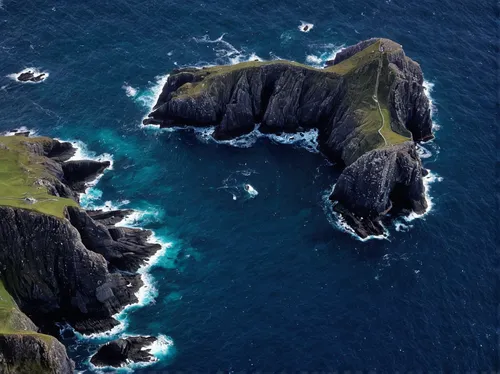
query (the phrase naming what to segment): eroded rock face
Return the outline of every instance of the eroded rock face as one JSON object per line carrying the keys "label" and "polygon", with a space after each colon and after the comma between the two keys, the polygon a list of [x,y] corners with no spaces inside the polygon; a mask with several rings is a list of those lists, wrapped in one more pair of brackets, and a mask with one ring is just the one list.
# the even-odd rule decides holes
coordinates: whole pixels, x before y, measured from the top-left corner
{"label": "eroded rock face", "polygon": [[163,126],[214,126],[213,137],[220,140],[233,138],[252,131],[256,123],[260,123],[260,130],[264,132],[293,132],[316,128],[320,131],[320,148],[331,161],[349,165],[364,153],[384,145],[376,124],[370,126],[367,122],[379,121],[376,103],[373,99],[376,93],[378,102],[390,113],[390,120],[387,126],[398,135],[417,141],[432,138],[429,102],[424,92],[422,72],[418,64],[406,57],[400,45],[386,39],[371,39],[342,50],[326,69],[315,69],[304,65],[283,61],[244,63],[232,66],[222,66],[203,69],[189,69],[174,70],[167,81],[153,111],[143,123]]}
{"label": "eroded rock face", "polygon": [[[144,122],[162,127],[179,126],[214,126],[214,139],[229,139],[251,132],[258,122],[260,131],[273,133],[294,132],[315,128],[319,130],[318,142],[321,151],[329,160],[341,166],[347,166],[332,195],[337,210],[360,236],[377,235],[384,231],[378,220],[387,212],[413,211],[420,213],[426,208],[421,165],[412,142],[427,140],[433,137],[429,102],[423,87],[423,75],[419,64],[404,55],[401,45],[386,39],[369,39],[343,50],[321,70],[288,61],[256,62],[197,69],[174,70],[169,77],[153,110]],[[398,202],[397,207],[391,207],[391,202]]]}
{"label": "eroded rock face", "polygon": [[[125,306],[137,300],[135,294],[141,285],[140,275],[134,273],[145,261],[161,247],[147,242],[151,231],[114,226],[132,211],[98,212],[87,212],[79,208],[67,208],[67,218],[63,219],[33,211],[4,206],[0,206],[0,277],[9,293],[17,303],[22,311],[29,315],[42,330],[50,331],[53,322],[67,321],[78,331],[85,333],[101,332],[111,328],[118,323],[111,317]],[[38,157],[36,161],[43,164],[47,173],[43,179],[33,181],[41,188],[47,188],[52,195],[71,198],[78,202],[78,192],[84,187],[84,183],[96,177],[110,163],[90,161],[67,161],[75,152],[70,144],[51,139],[41,139],[32,142],[26,141],[26,151]]]}
{"label": "eroded rock face", "polygon": [[154,357],[147,348],[157,340],[153,337],[130,337],[125,339],[120,339],[112,341],[100,347],[98,351],[91,359],[92,364],[98,367],[104,367],[108,366],[119,367],[131,362],[149,362],[154,361]]}
{"label": "eroded rock face", "polygon": [[74,372],[74,364],[68,357],[64,346],[55,338],[48,336],[42,337],[38,334],[5,334],[0,336],[0,373],[5,374],[34,373],[45,374],[70,374]]}
{"label": "eroded rock face", "polygon": [[358,235],[364,238],[370,235],[379,235],[384,232],[379,220],[387,213],[396,214],[413,211],[420,214],[426,211],[427,205],[422,177],[425,173],[413,142],[408,142],[403,144],[371,151],[362,156],[343,171],[336,184],[330,198],[336,204],[334,208],[342,215]]}

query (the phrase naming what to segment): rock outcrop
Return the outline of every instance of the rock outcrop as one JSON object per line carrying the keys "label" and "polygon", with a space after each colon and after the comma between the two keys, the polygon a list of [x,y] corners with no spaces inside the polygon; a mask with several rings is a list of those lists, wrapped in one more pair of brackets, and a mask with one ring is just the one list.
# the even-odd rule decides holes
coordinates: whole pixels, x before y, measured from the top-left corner
{"label": "rock outcrop", "polygon": [[107,367],[105,366],[120,367],[131,362],[150,362],[155,360],[154,356],[152,355],[147,347],[151,346],[157,339],[153,337],[142,337],[129,337],[124,339],[120,339],[109,342],[102,346],[92,358],[90,362],[97,367]]}
{"label": "rock outcrop", "polygon": [[2,334],[0,337],[0,373],[5,374],[34,373],[45,374],[70,374],[74,372],[74,364],[68,357],[64,346],[56,339],[50,336],[43,336],[40,334]]}
{"label": "rock outcrop", "polygon": [[[39,327],[42,332],[56,333],[55,322],[68,322],[78,331],[85,334],[108,330],[119,323],[111,317],[121,310],[124,306],[137,301],[135,294],[142,285],[140,275],[134,272],[153,254],[162,247],[148,242],[151,231],[116,226],[130,211],[85,211],[78,206],[79,192],[84,190],[86,183],[99,175],[110,164],[106,162],[88,161],[68,161],[75,152],[71,144],[47,138],[14,137],[0,137],[0,152],[7,171],[16,186],[5,190],[10,196],[1,196],[0,203],[0,284],[13,299],[21,311],[31,318],[35,324],[28,319],[21,319],[32,333],[23,333],[19,324],[4,331],[0,326],[0,372],[28,372],[30,368],[45,373],[71,373],[72,368],[62,345],[50,336],[40,340]],[[26,195],[33,195],[30,202],[26,203]],[[0,323],[3,316],[0,309]]]}
{"label": "rock outcrop", "polygon": [[384,230],[379,221],[389,212],[396,214],[414,212],[420,214],[425,212],[427,205],[422,177],[427,172],[422,167],[421,162],[416,151],[414,143],[407,142],[402,144],[371,151],[365,154],[345,169],[339,178],[330,197],[334,204],[334,209],[341,214],[358,235],[364,238],[370,235],[382,235]]}
{"label": "rock outcrop", "polygon": [[[363,183],[350,198],[348,190],[340,191],[348,182],[340,183],[331,198],[340,203],[337,210],[352,224],[354,216],[367,221],[364,225],[356,225],[352,228],[361,236],[379,233],[379,218],[390,209],[390,196],[402,195],[390,189],[399,187],[405,176],[393,171],[390,178],[374,181],[383,175],[374,167],[366,167],[370,159],[379,160],[388,168],[396,166],[395,160],[413,160],[415,187],[423,172],[414,148],[403,144],[431,139],[433,135],[429,101],[424,92],[422,72],[419,65],[405,55],[400,45],[386,39],[370,39],[344,49],[323,70],[288,61],[250,62],[229,66],[220,66],[198,69],[191,68],[174,70],[169,77],[155,106],[143,123],[162,127],[183,126],[213,126],[213,137],[218,140],[230,139],[253,131],[256,124],[260,124],[259,131],[271,133],[295,132],[316,128],[319,133],[318,143],[323,154],[337,165],[351,167],[342,180],[350,178]],[[398,202],[419,212],[424,203],[413,204],[413,196],[408,196],[408,201]],[[367,159],[361,157],[376,151]],[[373,196],[367,201],[362,201],[367,196]],[[386,208],[379,212],[381,204]]]}
{"label": "rock outcrop", "polygon": [[46,79],[47,74],[46,73],[42,73],[38,74],[32,71],[27,71],[22,73],[21,73],[17,76],[17,80],[23,82],[31,82],[38,83]]}

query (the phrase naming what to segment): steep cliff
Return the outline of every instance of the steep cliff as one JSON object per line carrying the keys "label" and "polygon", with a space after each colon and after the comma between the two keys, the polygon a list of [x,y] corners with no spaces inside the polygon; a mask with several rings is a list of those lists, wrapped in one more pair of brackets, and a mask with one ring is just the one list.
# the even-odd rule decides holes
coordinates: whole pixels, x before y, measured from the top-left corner
{"label": "steep cliff", "polygon": [[[289,61],[250,62],[227,66],[218,66],[199,69],[190,68],[172,71],[153,110],[143,122],[163,127],[182,126],[214,126],[212,137],[216,139],[229,139],[251,132],[258,122],[260,131],[273,133],[292,132],[315,128],[319,131],[318,143],[323,154],[338,165],[349,166],[359,161],[362,156],[376,150],[385,150],[375,154],[377,159],[382,158],[387,167],[395,166],[391,160],[405,152],[408,159],[415,159],[414,167],[422,174],[421,165],[412,147],[400,145],[413,141],[427,140],[433,137],[429,102],[424,92],[422,72],[419,65],[405,55],[400,45],[386,39],[370,39],[345,49],[323,70]],[[391,189],[400,184],[380,181],[385,189],[374,189],[375,183],[362,183],[367,190],[353,195],[360,200],[355,203],[344,198],[350,195],[349,191],[339,192],[346,184],[340,183],[331,197],[339,202],[338,211],[347,218],[350,214],[374,221],[381,217],[366,213],[379,210],[377,199],[387,202],[384,196],[391,196]],[[360,181],[371,180],[379,176],[374,168],[358,167],[350,168],[350,177]],[[377,233],[379,224],[374,222],[362,230],[352,227],[362,236]],[[362,200],[365,196],[378,194],[376,199]],[[399,197],[410,201],[413,197],[408,195]]]}
{"label": "steep cliff", "polygon": [[[64,373],[72,371],[63,346],[51,337],[36,334],[39,325],[42,331],[53,332],[55,322],[68,322],[78,331],[85,333],[105,331],[119,323],[111,317],[125,306],[137,300],[135,294],[142,284],[139,274],[133,273],[161,246],[148,243],[149,231],[114,226],[132,211],[116,211],[112,212],[86,211],[79,207],[78,196],[87,183],[109,166],[109,162],[84,161],[68,161],[75,151],[70,144],[47,138],[12,137],[0,137],[0,249],[0,281],[4,287],[5,299],[11,297],[20,310],[35,322],[25,323],[26,329],[19,328],[19,324],[0,331],[0,372],[26,372],[31,368],[44,368],[45,372]],[[20,313],[9,311],[9,320]],[[21,332],[27,329],[32,333]]]}
{"label": "steep cliff", "polygon": [[64,346],[53,337],[37,333],[38,329],[30,319],[20,311],[11,297],[6,291],[1,281],[0,284],[0,373],[10,374],[21,373],[38,373],[45,374],[72,373],[74,368],[72,361],[68,358]]}

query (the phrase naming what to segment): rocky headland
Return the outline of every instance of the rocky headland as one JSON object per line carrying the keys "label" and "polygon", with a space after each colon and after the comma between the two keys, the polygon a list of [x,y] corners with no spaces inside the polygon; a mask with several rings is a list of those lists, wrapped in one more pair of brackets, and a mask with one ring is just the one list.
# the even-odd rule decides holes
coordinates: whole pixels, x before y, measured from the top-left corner
{"label": "rocky headland", "polygon": [[90,160],[69,161],[76,151],[70,143],[42,137],[9,136],[0,138],[0,292],[0,373],[32,372],[41,373],[73,373],[73,364],[67,355],[64,346],[48,333],[57,336],[59,330],[55,323],[68,323],[77,331],[84,334],[106,331],[119,323],[112,317],[127,305],[137,301],[135,294],[142,285],[141,277],[135,271],[162,246],[147,241],[151,231],[116,226],[130,211],[86,211],[79,206],[79,193],[84,191],[86,183],[94,179],[108,167],[110,163]]}
{"label": "rocky headland", "polygon": [[419,64],[407,57],[399,44],[386,39],[370,39],[344,49],[323,70],[289,61],[247,62],[229,66],[217,66],[205,68],[186,68],[172,71],[153,110],[143,124],[165,127],[213,127],[213,138],[220,140],[232,139],[253,131],[258,123],[260,132],[277,134],[298,132],[317,128],[319,149],[330,161],[345,169],[330,195],[334,208],[361,238],[384,232],[380,221],[389,213],[425,212],[427,205],[422,177],[425,173],[414,143],[431,139],[433,135],[429,101],[424,91],[422,71]]}

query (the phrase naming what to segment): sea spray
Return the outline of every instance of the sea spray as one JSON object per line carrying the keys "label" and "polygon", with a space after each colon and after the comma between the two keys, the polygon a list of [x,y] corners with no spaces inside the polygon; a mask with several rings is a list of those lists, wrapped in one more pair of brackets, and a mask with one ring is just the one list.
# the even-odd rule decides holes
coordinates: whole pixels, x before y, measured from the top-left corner
{"label": "sea spray", "polygon": [[384,234],[380,235],[372,235],[362,238],[356,234],[354,230],[350,227],[342,216],[342,215],[335,211],[333,204],[329,198],[335,186],[335,183],[330,191],[328,188],[322,195],[322,207],[325,214],[329,223],[335,228],[341,231],[349,234],[359,241],[365,242],[372,239],[385,240],[389,238],[390,234],[386,227],[381,223],[384,230]]}

